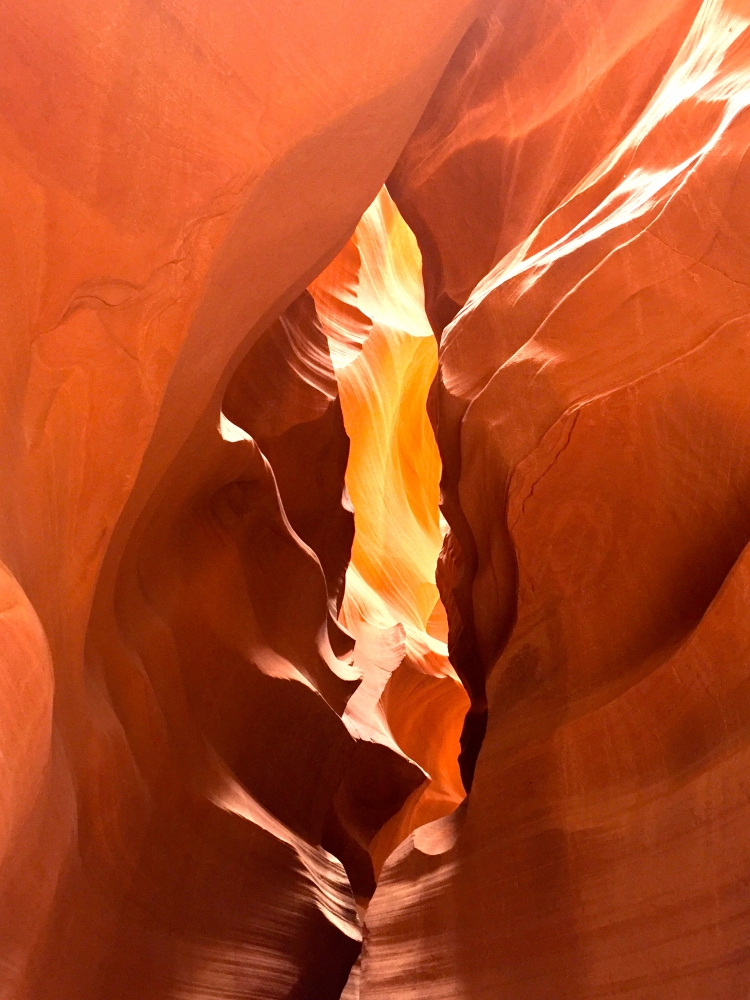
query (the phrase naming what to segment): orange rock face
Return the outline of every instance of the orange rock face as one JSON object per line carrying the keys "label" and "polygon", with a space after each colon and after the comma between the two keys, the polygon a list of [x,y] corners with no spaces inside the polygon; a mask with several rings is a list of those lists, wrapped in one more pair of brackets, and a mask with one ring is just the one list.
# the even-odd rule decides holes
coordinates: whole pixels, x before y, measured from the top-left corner
{"label": "orange rock face", "polygon": [[[184,997],[338,997],[358,949],[361,930],[346,869],[322,844],[340,835],[333,800],[347,777],[371,766],[341,716],[363,670],[352,662],[352,642],[332,620],[348,542],[340,537],[320,563],[305,525],[316,510],[349,530],[347,519],[323,493],[285,514],[269,460],[241,427],[219,413],[227,385],[254,343],[344,244],[403,147],[473,11],[469,2],[349,4],[342,8],[285,2],[106,4],[56,2],[6,4],[2,27],[2,306],[3,312],[1,557],[4,563],[0,653],[0,979],[3,997],[66,1000]],[[425,776],[408,760],[393,802],[377,796],[374,822],[383,822]],[[335,426],[335,413],[290,391],[288,423],[311,413]],[[279,425],[270,421],[262,430],[277,441]]]}
{"label": "orange rock face", "polygon": [[750,618],[750,158],[750,6],[743,0],[485,1],[148,3],[8,0],[1,29],[0,177],[3,181],[0,562],[0,989],[3,1000],[283,1000],[498,1000],[741,1000],[750,985]]}
{"label": "orange rock face", "polygon": [[477,770],[468,802],[449,819],[417,831],[388,861],[368,915],[362,996],[491,998],[742,997],[750,980],[748,889],[750,878],[748,763],[747,543],[750,539],[748,385],[750,60],[750,8],[737,3],[603,4],[583,6],[531,5],[497,8],[467,34],[389,182],[394,197],[421,240],[430,320],[442,336],[433,414],[443,459],[444,510],[453,530],[445,550],[447,600],[455,603],[452,657],[473,698],[464,734],[464,774]]}

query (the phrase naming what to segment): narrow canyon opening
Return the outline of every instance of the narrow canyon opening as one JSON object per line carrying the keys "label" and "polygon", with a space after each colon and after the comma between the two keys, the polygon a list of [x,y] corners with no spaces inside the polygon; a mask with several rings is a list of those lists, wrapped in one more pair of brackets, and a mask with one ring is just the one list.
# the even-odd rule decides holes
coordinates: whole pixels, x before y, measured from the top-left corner
{"label": "narrow canyon opening", "polygon": [[364,638],[371,628],[403,632],[404,655],[382,692],[379,708],[399,749],[424,769],[429,779],[375,836],[371,848],[376,873],[392,849],[414,828],[452,811],[465,796],[458,768],[459,738],[469,699],[447,657],[448,623],[435,578],[446,525],[439,511],[440,458],[427,411],[428,394],[437,369],[437,343],[425,313],[420,254],[415,239],[384,187],[360,222],[348,246],[310,287],[328,338],[350,450],[345,483],[355,516],[355,534],[339,619],[354,636]]}
{"label": "narrow canyon opening", "polygon": [[[333,798],[333,813],[323,826],[322,845],[345,864],[360,907],[365,908],[385,859],[413,829],[452,812],[465,796],[458,764],[461,729],[470,702],[448,658],[448,623],[435,578],[447,525],[439,511],[441,462],[427,410],[428,395],[437,369],[437,342],[425,312],[420,253],[415,238],[384,186],[339,254],[254,345],[230,383],[223,404],[222,421],[253,436],[273,470],[283,513],[293,531],[319,560],[325,576],[331,615],[354,640],[353,663],[361,683],[342,716],[355,740],[369,744],[373,759],[357,776],[349,775]],[[347,657],[351,648],[329,628],[334,650]]]}

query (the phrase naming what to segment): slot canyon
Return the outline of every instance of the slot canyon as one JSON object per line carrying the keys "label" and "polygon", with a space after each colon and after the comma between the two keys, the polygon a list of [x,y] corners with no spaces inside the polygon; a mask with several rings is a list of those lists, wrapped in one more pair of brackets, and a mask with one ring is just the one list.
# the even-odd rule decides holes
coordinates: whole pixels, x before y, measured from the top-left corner
{"label": "slot canyon", "polygon": [[750,1000],[750,0],[2,0],[0,24],[1,313],[0,414],[0,1000]]}

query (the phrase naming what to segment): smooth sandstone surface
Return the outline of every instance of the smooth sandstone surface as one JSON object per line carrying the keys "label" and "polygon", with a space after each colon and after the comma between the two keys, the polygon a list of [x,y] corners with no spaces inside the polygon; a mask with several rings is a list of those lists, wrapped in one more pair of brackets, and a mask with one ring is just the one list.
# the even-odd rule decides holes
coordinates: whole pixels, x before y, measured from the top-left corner
{"label": "smooth sandstone surface", "polygon": [[750,984],[750,326],[750,7],[747,0],[438,0],[327,2],[6,0],[0,30],[2,357],[0,364],[0,993],[1,1000],[505,1000],[741,1000]]}
{"label": "smooth sandstone surface", "polygon": [[422,246],[428,311],[441,339],[439,375],[430,406],[443,461],[443,510],[452,527],[443,554],[443,589],[452,623],[452,659],[487,726],[464,729],[464,773],[476,766],[471,794],[453,816],[418,830],[389,858],[368,912],[360,994],[367,998],[602,998],[726,1000],[746,994],[750,977],[750,853],[748,587],[750,412],[748,408],[750,285],[750,8],[742,2],[607,3],[500,6],[470,29],[394,172],[390,190]]}
{"label": "smooth sandstone surface", "polygon": [[338,997],[359,948],[360,924],[343,864],[321,846],[326,815],[356,742],[340,718],[363,670],[352,662],[351,641],[333,624],[321,562],[288,524],[268,462],[254,441],[220,411],[226,385],[253,343],[343,245],[398,156],[473,12],[466,1],[321,5],[292,3],[109,3],[41,2],[4,4],[1,35],[2,317],[3,326],[1,555],[3,562],[0,800],[3,808],[0,868],[0,983],[7,998]]}

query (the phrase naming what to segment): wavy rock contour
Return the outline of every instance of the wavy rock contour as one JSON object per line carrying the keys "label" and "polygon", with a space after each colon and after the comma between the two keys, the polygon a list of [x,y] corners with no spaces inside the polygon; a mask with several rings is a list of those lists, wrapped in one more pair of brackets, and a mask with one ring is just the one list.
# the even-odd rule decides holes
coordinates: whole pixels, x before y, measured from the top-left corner
{"label": "wavy rock contour", "polygon": [[8,998],[275,997],[337,997],[358,951],[361,928],[343,863],[321,845],[330,804],[356,743],[341,718],[358,681],[349,639],[331,621],[342,554],[333,552],[324,568],[281,509],[273,469],[254,440],[220,412],[226,386],[255,341],[342,247],[395,161],[472,13],[470,4],[351,4],[337,10],[293,3],[188,4],[10,3],[2,20],[1,173],[7,195],[1,244],[5,357],[2,364],[3,494],[0,541],[4,570],[1,788],[3,809],[0,873],[0,980]]}
{"label": "wavy rock contour", "polygon": [[[417,831],[388,861],[369,912],[362,997],[429,997],[717,997],[740,996],[749,978],[747,890],[750,858],[741,830],[748,821],[747,622],[742,612],[750,525],[746,371],[750,278],[747,156],[750,94],[750,14],[742,3],[706,3],[500,6],[473,26],[454,57],[393,175],[390,189],[423,248],[428,311],[441,340],[439,373],[431,409],[443,460],[443,505],[451,529],[443,560],[446,603],[454,607],[452,657],[474,703],[463,733],[462,771],[474,783],[466,805],[448,819]],[[459,177],[466,201],[451,199]]]}
{"label": "wavy rock contour", "polygon": [[750,525],[750,249],[750,12],[746,0],[486,0],[231,3],[7,2],[0,34],[0,176],[3,180],[0,571],[0,995],[8,1000],[276,1000],[498,1000],[738,1000],[750,983],[748,826]]}

